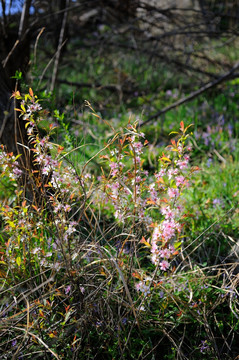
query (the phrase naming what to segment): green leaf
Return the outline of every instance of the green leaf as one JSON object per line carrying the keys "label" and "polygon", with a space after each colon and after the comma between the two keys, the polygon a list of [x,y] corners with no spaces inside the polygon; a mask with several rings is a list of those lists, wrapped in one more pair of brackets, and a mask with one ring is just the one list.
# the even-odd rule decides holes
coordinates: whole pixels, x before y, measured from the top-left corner
{"label": "green leaf", "polygon": [[21,258],[19,256],[16,258],[16,262],[19,267],[21,263]]}
{"label": "green leaf", "polygon": [[23,104],[20,105],[22,110],[23,110],[24,114],[26,111],[26,110]]}
{"label": "green leaf", "polygon": [[8,221],[8,223],[11,228],[15,228],[15,223],[11,221]]}
{"label": "green leaf", "polygon": [[169,135],[174,134],[178,134],[178,132],[174,131],[173,131],[169,133]]}

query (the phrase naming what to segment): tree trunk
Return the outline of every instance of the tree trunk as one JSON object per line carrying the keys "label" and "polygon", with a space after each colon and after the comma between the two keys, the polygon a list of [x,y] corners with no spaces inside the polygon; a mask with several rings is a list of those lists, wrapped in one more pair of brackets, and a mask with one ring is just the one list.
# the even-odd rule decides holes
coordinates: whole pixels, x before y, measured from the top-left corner
{"label": "tree trunk", "polygon": [[[43,207],[46,202],[49,202],[49,198],[53,193],[49,191],[46,191],[45,184],[48,182],[51,175],[47,176],[42,174],[41,167],[34,159],[34,144],[28,136],[25,126],[25,121],[22,117],[18,117],[18,112],[14,109],[20,107],[14,97],[11,97],[12,93],[10,83],[1,64],[0,65],[0,142],[5,146],[6,152],[16,155],[22,155],[17,159],[21,171],[22,169],[22,174],[19,178],[19,184],[22,188],[24,197],[31,203],[39,207]],[[35,130],[35,134],[38,135],[37,130]]]}
{"label": "tree trunk", "polygon": [[2,64],[0,64],[0,142],[5,145],[7,152],[12,152],[15,156],[22,152],[26,160],[23,161],[23,165],[27,167],[27,161],[26,148],[24,152],[19,147],[21,146],[18,144],[28,145],[28,137],[26,132],[25,125],[22,119],[18,119],[16,112],[14,109],[16,105],[14,98],[11,98],[14,88],[13,90],[11,86],[11,82],[7,76]]}
{"label": "tree trunk", "polygon": [[25,173],[28,170],[34,168],[32,156],[30,149],[32,145],[29,143],[24,121],[22,118],[18,118],[17,113],[14,108],[18,106],[15,100],[11,95],[12,95],[14,89],[12,89],[11,84],[1,63],[0,65],[0,141],[5,147],[7,152],[15,155],[21,154],[19,161],[20,164]]}

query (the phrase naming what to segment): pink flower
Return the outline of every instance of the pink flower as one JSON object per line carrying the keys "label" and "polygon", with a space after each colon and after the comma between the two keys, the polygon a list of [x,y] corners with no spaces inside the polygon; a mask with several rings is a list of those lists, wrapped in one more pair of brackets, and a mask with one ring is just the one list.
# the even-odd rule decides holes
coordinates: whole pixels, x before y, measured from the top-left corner
{"label": "pink flower", "polygon": [[178,205],[177,208],[177,212],[179,212],[180,213],[183,209],[182,205]]}
{"label": "pink flower", "polygon": [[161,210],[161,212],[165,217],[165,219],[174,218],[175,216],[175,212],[173,211],[172,210],[169,206],[165,206],[167,207],[163,207]]}
{"label": "pink flower", "polygon": [[178,176],[175,178],[176,182],[176,186],[183,185],[185,180],[185,178],[181,175],[182,176]]}
{"label": "pink flower", "polygon": [[164,271],[166,271],[169,267],[170,265],[168,261],[164,260],[158,265],[160,265],[160,269]]}
{"label": "pink flower", "polygon": [[133,147],[136,153],[137,154],[141,154],[142,153],[142,149],[143,145],[141,142],[136,142],[132,144]]}
{"label": "pink flower", "polygon": [[69,285],[65,288],[65,292],[66,296],[70,291],[71,289],[71,285]]}
{"label": "pink flower", "polygon": [[114,182],[111,186],[112,189],[117,190],[119,189],[120,185],[118,182]]}
{"label": "pink flower", "polygon": [[26,111],[30,112],[34,111],[33,112],[39,111],[43,108],[39,105],[41,104],[36,103],[32,103],[32,104],[28,106],[28,110]]}
{"label": "pink flower", "polygon": [[178,152],[181,154],[183,151],[183,149],[182,145],[179,145],[178,148]]}
{"label": "pink flower", "polygon": [[50,166],[45,166],[44,168],[43,166],[42,173],[42,174],[47,175],[48,175],[51,169]]}
{"label": "pink flower", "polygon": [[179,190],[176,188],[168,188],[168,194],[170,198],[174,198],[178,196],[179,196]]}
{"label": "pink flower", "polygon": [[140,282],[136,284],[135,287],[137,291],[140,291],[141,287],[141,282]]}
{"label": "pink flower", "polygon": [[118,171],[118,169],[114,169],[111,173],[112,178],[113,177],[117,175]]}
{"label": "pink flower", "polygon": [[153,254],[151,257],[151,260],[154,265],[157,265],[158,261],[158,255],[157,254]]}
{"label": "pink flower", "polygon": [[67,203],[64,207],[64,209],[67,213],[68,212],[71,210],[71,206],[68,204]]}
{"label": "pink flower", "polygon": [[158,247],[156,243],[157,242],[153,242],[152,244],[151,251],[153,253],[158,253],[159,251],[158,252]]}
{"label": "pink flower", "polygon": [[155,242],[159,240],[161,236],[161,232],[159,228],[159,226],[155,227],[155,228],[153,232],[152,238],[152,242]]}
{"label": "pink flower", "polygon": [[123,221],[124,215],[120,210],[116,210],[114,214],[115,218],[119,220],[119,221]]}
{"label": "pink flower", "polygon": [[166,220],[162,222],[160,227],[161,227],[163,237],[164,237],[166,241],[172,238],[175,234],[175,229],[177,224],[173,221],[175,220],[168,221],[170,220]]}
{"label": "pink flower", "polygon": [[114,169],[118,169],[118,164],[114,162],[111,162],[109,165],[112,170]]}
{"label": "pink flower", "polygon": [[169,249],[165,248],[165,249],[160,250],[160,256],[164,258],[169,259],[171,255],[171,251]]}
{"label": "pink flower", "polygon": [[158,180],[166,174],[166,170],[165,169],[161,169],[159,172],[154,174],[157,180]]}
{"label": "pink flower", "polygon": [[185,154],[185,159],[183,160],[179,160],[178,159],[177,164],[181,170],[185,168],[187,168],[188,164],[188,159],[190,158],[186,159],[186,155]]}
{"label": "pink flower", "polygon": [[14,167],[13,170],[13,174],[17,176],[15,177],[17,177],[21,176],[22,172],[22,170],[17,167]]}
{"label": "pink flower", "polygon": [[156,190],[155,190],[153,186],[155,185],[153,184],[151,185],[154,185],[150,187],[150,196],[152,201],[157,202],[158,198],[158,194]]}
{"label": "pink flower", "polygon": [[57,204],[59,205],[55,206],[54,211],[56,213],[60,211],[62,209],[63,205],[61,204]]}
{"label": "pink flower", "polygon": [[169,250],[171,253],[172,255],[175,251],[175,247],[173,245],[169,245]]}
{"label": "pink flower", "polygon": [[137,291],[141,291],[145,296],[149,294],[150,294],[150,290],[149,286],[144,283],[144,281],[141,281],[135,285]]}
{"label": "pink flower", "polygon": [[178,169],[169,169],[167,174],[169,179],[171,179],[173,175],[177,175],[178,173]]}
{"label": "pink flower", "polygon": [[40,140],[40,145],[43,146],[44,146],[49,139],[47,138],[49,137],[45,137]]}

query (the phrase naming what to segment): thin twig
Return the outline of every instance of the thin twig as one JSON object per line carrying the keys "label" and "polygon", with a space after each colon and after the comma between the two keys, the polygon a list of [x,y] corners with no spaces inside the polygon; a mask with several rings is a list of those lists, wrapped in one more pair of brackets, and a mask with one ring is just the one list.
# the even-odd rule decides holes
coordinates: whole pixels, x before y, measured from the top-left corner
{"label": "thin twig", "polygon": [[4,117],[2,125],[0,131],[0,141],[1,139],[6,125],[6,121],[7,123],[9,113],[5,111],[4,113]]}
{"label": "thin twig", "polygon": [[19,44],[19,40],[16,40],[16,41],[13,46],[12,48],[5,59],[2,63],[3,64],[3,68],[5,68],[8,61],[15,49],[18,45]]}
{"label": "thin twig", "polygon": [[67,0],[66,3],[63,19],[60,33],[58,46],[53,71],[52,79],[50,89],[51,93],[54,89],[57,76],[60,58],[60,57],[63,41],[67,19],[68,11],[67,9],[69,5],[69,0]]}
{"label": "thin twig", "polygon": [[36,65],[36,55],[37,47],[39,40],[40,37],[45,29],[45,27],[43,27],[40,31],[36,39],[34,47],[34,65]]}
{"label": "thin twig", "polygon": [[[46,72],[49,67],[55,58],[57,54],[57,50],[56,52],[53,56],[49,61],[45,67],[40,78],[37,86],[37,91],[39,87],[40,86]],[[66,41],[67,40],[65,40],[62,45],[61,47],[63,47],[65,45]]]}
{"label": "thin twig", "polygon": [[24,33],[25,34],[26,29],[27,31],[29,20],[29,13],[31,5],[32,0],[25,0],[22,11],[21,16],[19,27],[18,36],[18,37],[21,41]]}

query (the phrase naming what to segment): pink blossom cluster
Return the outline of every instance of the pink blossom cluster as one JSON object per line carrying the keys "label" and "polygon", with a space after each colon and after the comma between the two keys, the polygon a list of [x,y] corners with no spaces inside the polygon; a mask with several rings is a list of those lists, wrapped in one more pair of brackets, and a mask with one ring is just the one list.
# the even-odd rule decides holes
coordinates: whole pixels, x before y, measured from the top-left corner
{"label": "pink blossom cluster", "polygon": [[23,116],[23,119],[26,120],[30,118],[35,112],[38,112],[43,109],[42,108],[40,104],[36,101],[36,97],[32,96],[30,99],[30,102],[26,101],[25,100],[24,98],[21,102],[21,103],[22,108],[26,108],[24,109],[26,110]]}
{"label": "pink blossom cluster", "polygon": [[[185,137],[182,137],[177,143],[173,142],[172,151],[167,156],[163,154],[162,158],[160,158],[158,171],[153,176],[149,176],[144,170],[142,157],[144,145],[140,138],[145,138],[143,133],[138,134],[135,128],[131,127],[131,132],[129,136],[125,136],[124,140],[117,151],[111,151],[111,157],[106,157],[110,171],[108,179],[105,175],[99,179],[101,186],[97,194],[104,202],[108,204],[108,209],[112,209],[116,218],[120,223],[129,220],[133,221],[137,224],[143,224],[146,230],[148,241],[142,241],[150,250],[151,261],[158,268],[164,272],[169,270],[171,261],[177,252],[174,243],[178,240],[182,230],[183,208],[181,201],[181,196],[185,187],[189,184],[190,169],[189,162],[190,158],[187,151],[191,150],[185,147],[184,142]],[[145,295],[149,294],[150,290],[146,284],[144,278],[136,285],[136,289]],[[131,160],[131,168],[128,167]]]}
{"label": "pink blossom cluster", "polygon": [[5,151],[3,147],[2,147],[0,155],[0,164],[2,172],[6,174],[7,173],[10,178],[14,180],[17,180],[23,173],[23,171],[20,165],[19,161],[16,156],[15,157],[12,153],[10,154]]}
{"label": "pink blossom cluster", "polygon": [[[107,179],[104,175],[98,179],[101,185],[96,194],[94,199],[95,203],[99,203],[99,201],[109,208],[110,206],[114,213],[115,218],[120,222],[124,222],[133,217],[136,221],[145,222],[149,225],[152,220],[147,213],[147,201],[144,186],[148,172],[143,170],[140,156],[143,152],[144,145],[138,139],[144,137],[143,133],[139,134],[135,131],[130,133],[130,136],[125,136],[124,146],[109,152],[111,156],[107,156],[107,160],[109,168],[109,175]],[[128,165],[129,159],[133,159],[133,168],[129,170]]]}
{"label": "pink blossom cluster", "polygon": [[[72,221],[71,216],[73,205],[75,201],[75,193],[79,197],[84,196],[88,196],[88,189],[92,184],[91,176],[88,172],[81,176],[77,175],[75,169],[65,162],[61,152],[63,147],[56,148],[55,156],[50,153],[51,145],[49,141],[49,135],[40,140],[37,130],[35,131],[40,116],[37,112],[41,110],[40,105],[29,97],[21,102],[22,117],[26,122],[26,128],[29,129],[28,134],[34,156],[34,161],[41,168],[40,176],[43,175],[47,180],[45,184],[46,191],[50,188],[54,188],[56,192],[53,191],[49,199],[53,218],[50,222],[50,229],[46,228],[47,222],[43,221],[42,215],[45,209],[38,209],[35,203],[28,203],[21,199],[22,189],[16,185],[16,199],[19,194],[19,197],[22,211],[17,211],[9,206],[5,206],[0,209],[5,223],[8,228],[9,240],[7,247],[7,254],[9,262],[14,266],[20,266],[21,261],[18,254],[22,254],[27,250],[30,257],[34,257],[36,262],[38,260],[41,267],[45,267],[53,268],[58,271],[61,268],[62,252],[67,251],[72,247],[77,238],[75,234],[77,230],[78,223]],[[3,146],[0,153],[0,165],[2,172],[2,176],[6,176],[12,180],[15,180],[22,175],[22,169],[20,165],[19,156],[15,156],[4,151]],[[42,239],[42,233],[46,234],[48,230],[53,239],[47,244]],[[55,261],[57,251],[58,262]],[[16,265],[16,257],[19,261]],[[42,179],[39,176],[39,183]],[[84,186],[84,193],[82,189]]]}
{"label": "pink blossom cluster", "polygon": [[150,286],[148,285],[146,285],[145,281],[141,281],[137,283],[136,286],[136,290],[142,292],[144,296],[146,296],[150,294]]}

